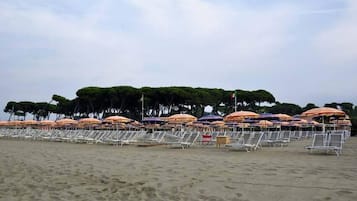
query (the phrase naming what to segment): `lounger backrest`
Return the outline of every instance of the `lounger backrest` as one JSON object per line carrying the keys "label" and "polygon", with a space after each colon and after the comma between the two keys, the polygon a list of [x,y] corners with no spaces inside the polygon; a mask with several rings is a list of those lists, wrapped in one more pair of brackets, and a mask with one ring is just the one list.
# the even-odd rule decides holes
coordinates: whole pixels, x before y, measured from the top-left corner
{"label": "lounger backrest", "polygon": [[270,133],[266,131],[263,133],[262,140],[264,141],[265,140],[269,140],[269,137]]}
{"label": "lounger backrest", "polygon": [[185,133],[184,134],[181,139],[180,141],[183,142],[187,142],[189,139],[191,135],[191,133],[187,133],[189,132]]}
{"label": "lounger backrest", "polygon": [[187,142],[191,143],[191,144],[195,143],[199,136],[200,136],[199,132],[195,132],[191,133],[191,134],[188,139]]}
{"label": "lounger backrest", "polygon": [[285,139],[289,139],[290,137],[290,131],[283,131],[282,134],[282,138]]}
{"label": "lounger backrest", "polygon": [[249,133],[244,133],[242,137],[242,143],[246,144],[251,143],[249,142],[251,138],[251,134]]}
{"label": "lounger backrest", "polygon": [[271,133],[270,140],[277,140],[279,137],[279,133],[275,131],[274,131]]}
{"label": "lounger backrest", "polygon": [[263,134],[263,132],[256,132],[251,136],[250,140],[250,144],[256,145],[259,144],[262,138]]}
{"label": "lounger backrest", "polygon": [[323,134],[315,134],[313,140],[313,146],[325,146],[325,135]]}
{"label": "lounger backrest", "polygon": [[338,148],[342,147],[343,141],[343,134],[330,134],[329,145],[329,146],[338,147]]}

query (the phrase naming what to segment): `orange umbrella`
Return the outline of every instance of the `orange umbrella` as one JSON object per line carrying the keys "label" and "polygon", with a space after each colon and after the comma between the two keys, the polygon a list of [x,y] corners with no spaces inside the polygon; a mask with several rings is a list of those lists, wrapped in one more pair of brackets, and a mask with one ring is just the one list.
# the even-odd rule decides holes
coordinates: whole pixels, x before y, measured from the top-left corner
{"label": "orange umbrella", "polygon": [[43,120],[39,122],[40,125],[45,126],[54,126],[56,123],[54,121],[50,120]]}
{"label": "orange umbrella", "polygon": [[309,121],[308,123],[314,126],[316,126],[320,125],[320,123],[316,121]]}
{"label": "orange umbrella", "polygon": [[103,122],[112,123],[128,123],[132,121],[132,120],[126,117],[122,116],[108,116],[110,117],[106,117],[103,121]]}
{"label": "orange umbrella", "polygon": [[322,107],[320,108],[316,108],[308,110],[302,113],[301,116],[306,117],[311,117],[328,116],[344,116],[346,115],[345,112],[342,111],[335,108],[326,107]]}
{"label": "orange umbrella", "polygon": [[32,120],[26,120],[22,121],[22,124],[25,125],[37,125],[40,123],[38,121]]}
{"label": "orange umbrella", "polygon": [[248,123],[238,123],[238,127],[243,128],[247,128],[251,125]]}
{"label": "orange umbrella", "polygon": [[61,119],[56,121],[57,124],[61,126],[70,125],[74,125],[78,124],[78,121],[72,119],[64,118],[66,119]]}
{"label": "orange umbrella", "polygon": [[223,121],[214,121],[210,123],[211,126],[220,127],[224,127],[225,126],[225,122]]}
{"label": "orange umbrella", "polygon": [[83,118],[79,120],[78,123],[84,125],[82,124],[86,125],[90,125],[99,124],[102,122],[100,120],[93,118]]}
{"label": "orange umbrella", "polygon": [[9,124],[9,122],[7,121],[0,121],[0,127],[3,126],[8,126]]}
{"label": "orange umbrella", "polygon": [[133,121],[129,124],[136,127],[140,127],[144,125],[137,121]]}
{"label": "orange umbrella", "polygon": [[168,122],[171,123],[177,124],[184,123],[192,122],[197,121],[197,118],[191,115],[187,114],[174,114],[176,115],[172,115],[167,118]]}
{"label": "orange umbrella", "polygon": [[294,121],[294,123],[301,124],[308,124],[308,121],[304,119],[301,119],[297,121]]}
{"label": "orange umbrella", "polygon": [[265,128],[272,126],[273,126],[273,123],[267,120],[260,120],[259,122],[254,125],[256,125],[260,127]]}
{"label": "orange umbrella", "polygon": [[291,124],[288,122],[284,121],[279,124],[282,126],[289,126]]}
{"label": "orange umbrella", "polygon": [[9,121],[8,124],[10,126],[18,126],[22,124],[22,121],[16,120],[12,121]]}
{"label": "orange umbrella", "polygon": [[288,121],[292,119],[293,118],[289,115],[285,114],[274,114],[275,117],[279,118],[280,121]]}
{"label": "orange umbrella", "polygon": [[234,112],[224,117],[224,121],[227,122],[241,122],[246,118],[251,118],[258,117],[259,115],[259,114],[249,111],[237,111],[239,112]]}

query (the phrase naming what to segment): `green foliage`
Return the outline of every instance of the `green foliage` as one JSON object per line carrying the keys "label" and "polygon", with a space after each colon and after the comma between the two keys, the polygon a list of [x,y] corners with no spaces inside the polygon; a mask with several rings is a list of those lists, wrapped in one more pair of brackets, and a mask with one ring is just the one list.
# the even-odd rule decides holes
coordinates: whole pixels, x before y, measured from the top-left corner
{"label": "green foliage", "polygon": [[28,101],[24,101],[18,102],[17,102],[12,101],[8,102],[4,110],[4,111],[17,116],[23,116],[25,117],[27,113],[34,115],[36,119],[47,118],[49,115],[49,113],[53,113],[57,111],[56,109],[56,105],[50,104],[46,102],[42,102],[36,103]]}
{"label": "green foliage", "polygon": [[318,106],[316,106],[316,105],[312,103],[308,103],[305,107],[302,108],[303,111],[306,111],[314,108],[318,108]]}
{"label": "green foliage", "polygon": [[[216,88],[197,88],[176,86],[166,87],[148,87],[136,88],[129,86],[117,86],[104,88],[92,86],[79,89],[76,93],[77,97],[71,100],[59,95],[53,95],[52,99],[56,104],[51,104],[44,102],[35,103],[28,101],[17,102],[13,101],[8,102],[3,111],[15,115],[25,116],[27,114],[32,114],[38,119],[47,117],[51,113],[62,114],[68,116],[78,116],[83,117],[93,113],[96,116],[102,115],[104,117],[115,114],[122,115],[135,119],[140,119],[141,113],[141,96],[144,95],[144,106],[145,116],[169,116],[169,115],[182,112],[192,114],[198,117],[203,115],[205,106],[209,105],[213,107],[213,113],[219,113],[224,115],[234,111],[234,100],[231,95],[235,92],[237,101],[237,106],[238,110],[248,110],[258,112],[283,113],[291,115],[299,114],[309,109],[316,108],[316,104],[310,103],[302,108],[296,104],[276,102],[275,98],[270,92],[261,89],[252,91],[242,90],[227,90]],[[347,102],[339,103],[334,103],[325,104],[326,107],[340,108],[350,115],[353,124],[353,128],[357,128],[357,107],[352,104]],[[263,102],[270,103],[276,103],[272,107],[260,106]]]}
{"label": "green foliage", "polygon": [[276,114],[281,113],[291,115],[299,114],[302,113],[302,108],[299,106],[295,104],[289,103],[277,103],[277,104],[271,107],[272,108],[267,108],[268,112]]}

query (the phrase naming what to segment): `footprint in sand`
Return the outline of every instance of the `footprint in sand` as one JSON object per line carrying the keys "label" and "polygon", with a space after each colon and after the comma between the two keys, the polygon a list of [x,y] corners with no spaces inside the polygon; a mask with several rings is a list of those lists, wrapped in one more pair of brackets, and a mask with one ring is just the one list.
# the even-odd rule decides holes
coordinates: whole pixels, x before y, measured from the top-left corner
{"label": "footprint in sand", "polygon": [[353,192],[346,190],[340,190],[342,191],[337,191],[336,194],[338,194],[339,196],[346,195],[354,193]]}
{"label": "footprint in sand", "polygon": [[224,186],[225,188],[233,190],[237,188],[229,186]]}
{"label": "footprint in sand", "polygon": [[156,189],[153,187],[144,187],[141,189],[141,193],[142,191],[149,199],[153,199],[157,197],[156,194]]}

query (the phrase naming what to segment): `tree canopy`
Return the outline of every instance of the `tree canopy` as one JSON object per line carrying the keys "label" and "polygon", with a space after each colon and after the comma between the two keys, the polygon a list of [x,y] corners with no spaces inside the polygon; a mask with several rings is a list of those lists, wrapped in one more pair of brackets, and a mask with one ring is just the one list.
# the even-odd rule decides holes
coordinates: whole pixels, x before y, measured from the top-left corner
{"label": "tree canopy", "polygon": [[[231,94],[235,94],[237,103],[237,110],[248,110],[258,112],[283,113],[291,115],[298,114],[309,109],[316,108],[316,104],[310,103],[303,107],[292,103],[283,103],[277,102],[274,96],[268,91],[261,89],[251,91],[245,90],[226,90],[218,88],[196,88],[180,86],[162,87],[147,87],[137,88],[130,86],[123,86],[103,87],[89,86],[77,90],[75,98],[71,100],[56,94],[51,97],[53,103],[24,101],[17,102],[13,101],[9,101],[3,111],[10,114],[10,118],[14,115],[25,118],[27,114],[31,114],[37,119],[47,119],[51,113],[74,118],[88,117],[90,115],[104,118],[111,115],[123,115],[133,119],[140,120],[142,109],[142,96],[144,103],[144,116],[168,116],[173,114],[182,113],[192,114],[197,117],[204,115],[204,109],[207,105],[212,107],[212,113],[223,115],[229,114],[234,111],[235,101]],[[357,107],[350,103],[346,102],[338,103],[334,102],[325,104],[324,106],[337,108],[341,109],[350,115],[352,122],[357,122]],[[268,103],[273,106],[262,106],[262,103]]]}

